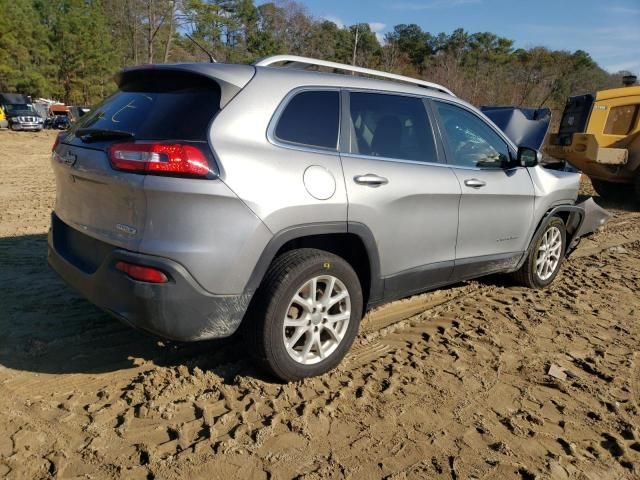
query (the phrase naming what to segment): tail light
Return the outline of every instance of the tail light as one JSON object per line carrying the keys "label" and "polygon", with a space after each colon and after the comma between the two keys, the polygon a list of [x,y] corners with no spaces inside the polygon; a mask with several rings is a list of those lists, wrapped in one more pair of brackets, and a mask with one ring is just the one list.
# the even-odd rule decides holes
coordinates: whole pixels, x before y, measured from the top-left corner
{"label": "tail light", "polygon": [[116,269],[126,274],[135,280],[152,283],[168,283],[168,278],[165,273],[155,268],[120,261],[116,263]]}
{"label": "tail light", "polygon": [[209,162],[204,152],[194,145],[178,143],[120,143],[112,145],[109,149],[109,159],[113,169],[137,173],[195,177],[207,177],[211,172]]}

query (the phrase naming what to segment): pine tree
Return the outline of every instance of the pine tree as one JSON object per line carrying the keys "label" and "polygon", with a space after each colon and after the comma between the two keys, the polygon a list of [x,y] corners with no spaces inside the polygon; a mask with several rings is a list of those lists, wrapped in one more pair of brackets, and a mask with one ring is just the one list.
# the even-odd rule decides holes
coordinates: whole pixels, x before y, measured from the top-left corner
{"label": "pine tree", "polygon": [[51,49],[47,36],[46,30],[38,21],[38,15],[30,1],[0,0],[0,91],[17,92],[35,96],[48,95],[53,87],[48,77],[51,54]]}

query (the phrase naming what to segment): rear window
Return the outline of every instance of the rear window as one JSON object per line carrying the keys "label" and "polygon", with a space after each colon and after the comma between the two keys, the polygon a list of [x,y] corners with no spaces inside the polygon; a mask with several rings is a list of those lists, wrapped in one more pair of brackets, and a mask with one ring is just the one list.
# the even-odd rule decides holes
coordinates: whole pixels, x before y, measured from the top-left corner
{"label": "rear window", "polygon": [[294,96],[286,106],[278,121],[275,131],[276,138],[284,142],[327,149],[337,149],[337,145],[339,125],[339,91],[303,91]]}
{"label": "rear window", "polygon": [[220,107],[220,89],[216,82],[200,76],[178,72],[154,71],[133,71],[125,75],[119,91],[107,99],[78,122],[75,128],[89,128],[126,131],[133,134],[137,140],[206,140],[209,124]]}

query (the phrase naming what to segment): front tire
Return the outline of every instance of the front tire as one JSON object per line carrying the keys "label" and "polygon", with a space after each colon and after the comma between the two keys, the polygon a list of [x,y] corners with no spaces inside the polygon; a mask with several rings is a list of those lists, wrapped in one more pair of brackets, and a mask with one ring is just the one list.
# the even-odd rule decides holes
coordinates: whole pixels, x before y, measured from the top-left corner
{"label": "front tire", "polygon": [[300,249],[286,252],[274,260],[267,273],[250,311],[249,338],[254,347],[253,352],[269,371],[284,381],[294,381],[322,374],[337,366],[349,350],[357,333],[363,310],[363,299],[359,278],[349,263],[334,254],[316,249]]}
{"label": "front tire", "polygon": [[514,275],[517,281],[525,286],[536,289],[543,288],[550,284],[556,277],[560,269],[566,249],[566,230],[564,222],[561,218],[554,216],[549,221],[542,232],[533,241],[524,264]]}

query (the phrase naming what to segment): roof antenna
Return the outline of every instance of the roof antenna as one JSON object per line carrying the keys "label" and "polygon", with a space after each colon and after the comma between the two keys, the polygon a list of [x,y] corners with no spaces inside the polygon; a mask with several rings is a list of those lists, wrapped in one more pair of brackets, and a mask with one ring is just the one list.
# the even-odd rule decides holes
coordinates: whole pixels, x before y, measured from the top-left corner
{"label": "roof antenna", "polygon": [[188,34],[185,33],[185,36],[204,52],[209,57],[210,63],[218,63],[215,59],[212,54],[196,41],[193,37]]}

